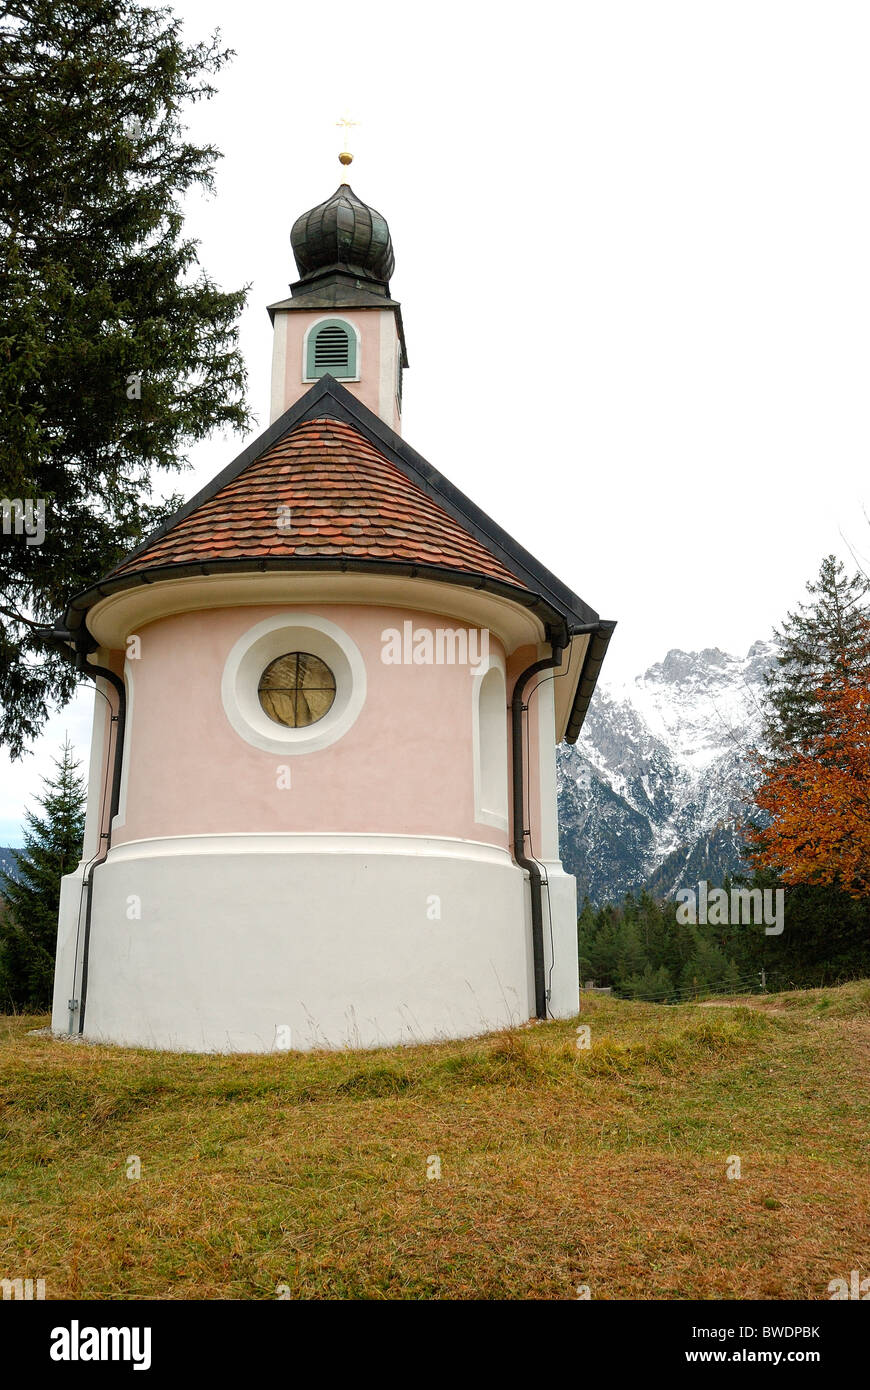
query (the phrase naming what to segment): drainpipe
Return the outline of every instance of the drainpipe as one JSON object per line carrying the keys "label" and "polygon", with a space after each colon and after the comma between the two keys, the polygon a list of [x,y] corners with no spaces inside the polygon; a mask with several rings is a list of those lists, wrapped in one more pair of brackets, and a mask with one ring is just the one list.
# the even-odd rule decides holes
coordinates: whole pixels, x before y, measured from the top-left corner
{"label": "drainpipe", "polygon": [[547,1008],[544,951],[542,889],[542,877],[539,865],[525,854],[525,841],[528,833],[525,828],[524,770],[523,759],[523,713],[528,711],[528,706],[523,703],[523,693],[530,679],[538,673],[561,666],[563,648],[553,641],[551,656],[537,661],[524,670],[516,679],[511,699],[512,735],[513,824],[514,857],[517,864],[528,872],[530,888],[535,999],[536,1017],[543,1021],[547,1016]]}
{"label": "drainpipe", "polygon": [[[87,890],[87,900],[82,957],[80,998],[78,1002],[78,1033],[83,1035],[86,1007],[90,935],[93,893],[93,877],[96,867],[105,862],[111,846],[112,822],[119,808],[123,751],[126,717],[126,689],[123,679],[107,668],[94,665],[87,660],[88,642],[93,640],[84,625],[76,634],[60,628],[40,630],[37,635],[48,645],[64,653],[82,675],[101,677],[114,687],[118,696],[118,710],[111,717],[111,725],[115,726],[112,787],[107,830],[99,830],[100,841],[105,842],[98,857],[90,864],[84,884]],[[77,644],[74,658],[67,643],[73,641]],[[73,977],[73,992],[76,986]]]}
{"label": "drainpipe", "polygon": [[[514,685],[511,703],[512,735],[513,829],[514,855],[515,862],[529,873],[532,925],[532,938],[536,1017],[544,1021],[547,1016],[547,1002],[544,951],[542,880],[540,867],[536,861],[525,854],[525,840],[530,834],[525,828],[525,804],[523,750],[523,714],[528,712],[528,705],[523,703],[523,693],[530,679],[539,672],[558,668],[561,664],[565,642],[552,638],[551,643],[551,656],[537,661],[524,670],[518,677]],[[600,622],[571,628],[568,639],[586,633],[593,634],[599,632]]]}

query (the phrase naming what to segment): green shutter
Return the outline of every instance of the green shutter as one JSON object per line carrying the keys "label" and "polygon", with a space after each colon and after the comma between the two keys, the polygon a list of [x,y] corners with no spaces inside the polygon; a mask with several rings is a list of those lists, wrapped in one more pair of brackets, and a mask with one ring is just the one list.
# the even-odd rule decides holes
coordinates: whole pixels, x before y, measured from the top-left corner
{"label": "green shutter", "polygon": [[309,334],[307,347],[306,378],[313,379],[329,374],[337,378],[353,379],[358,376],[356,334],[352,326],[346,321],[338,319],[328,319],[319,323]]}

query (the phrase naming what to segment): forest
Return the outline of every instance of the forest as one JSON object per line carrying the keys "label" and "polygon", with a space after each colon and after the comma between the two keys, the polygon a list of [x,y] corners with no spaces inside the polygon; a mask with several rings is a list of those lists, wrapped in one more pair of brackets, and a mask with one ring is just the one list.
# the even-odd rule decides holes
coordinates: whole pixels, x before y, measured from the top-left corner
{"label": "forest", "polygon": [[807,597],[775,632],[776,663],[766,682],[763,737],[749,755],[754,765],[754,792],[740,829],[748,874],[706,886],[782,891],[783,929],[772,934],[764,925],[730,920],[693,924],[679,918],[677,890],[660,900],[644,892],[598,908],[584,902],[577,926],[581,980],[632,998],[671,1003],[705,993],[820,986],[870,975],[870,618],[867,613],[870,583],[861,569],[850,575],[834,555],[825,558],[817,579],[807,585]]}

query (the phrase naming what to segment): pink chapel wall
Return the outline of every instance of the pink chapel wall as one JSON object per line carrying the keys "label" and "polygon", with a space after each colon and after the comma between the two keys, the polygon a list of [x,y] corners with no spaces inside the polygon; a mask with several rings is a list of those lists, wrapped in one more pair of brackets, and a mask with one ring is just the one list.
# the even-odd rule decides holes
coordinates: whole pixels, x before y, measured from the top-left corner
{"label": "pink chapel wall", "polygon": [[[112,838],[115,845],[142,838],[219,833],[311,832],[409,834],[457,837],[508,847],[510,834],[474,820],[472,713],[472,677],[466,665],[387,665],[381,660],[383,631],[411,621],[415,627],[458,627],[457,620],[403,609],[323,604],[306,609],[336,624],[357,644],[366,667],[367,698],[354,724],[332,746],[288,757],[251,746],[231,727],[221,699],[221,680],[227,658],[235,643],[258,622],[293,609],[269,605],[201,611],[161,619],[139,629],[142,657],[129,663],[133,678],[125,804]],[[513,676],[537,655],[528,647],[507,661],[509,699]],[[530,780],[533,835],[539,816],[539,778],[533,774]],[[291,789],[277,789],[278,767],[283,763],[291,768]],[[530,720],[531,767],[537,767],[537,719]],[[490,636],[491,652],[505,655],[497,638]],[[505,738],[510,744],[509,713],[505,710]],[[113,652],[111,664],[117,669],[122,654]]]}
{"label": "pink chapel wall", "polygon": [[[381,415],[381,321],[384,309],[354,310],[338,308],[333,311],[323,310],[293,310],[288,315],[282,409],[286,409],[310,389],[312,382],[304,380],[303,355],[305,336],[311,326],[322,319],[336,317],[352,323],[360,334],[360,353],[358,361],[359,381],[342,380],[342,384],[376,415]],[[398,425],[398,419],[390,418],[387,422],[395,429]],[[395,416],[394,403],[390,394],[391,416]]]}

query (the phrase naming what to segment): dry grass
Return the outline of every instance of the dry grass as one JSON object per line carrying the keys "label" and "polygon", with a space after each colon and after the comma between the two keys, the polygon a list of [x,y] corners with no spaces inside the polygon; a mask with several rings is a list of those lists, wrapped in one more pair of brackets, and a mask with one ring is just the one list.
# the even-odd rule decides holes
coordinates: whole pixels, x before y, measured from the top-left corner
{"label": "dry grass", "polygon": [[[826,1298],[829,1279],[867,1266],[869,985],[864,983],[711,1010],[585,998],[581,1020],[592,1027],[592,1048],[578,1051],[573,1023],[554,1023],[475,1041],[371,1052],[200,1057],[67,1044],[27,1034],[44,1019],[0,1018],[0,1277],[46,1277],[49,1298],[274,1299],[279,1283],[304,1298],[572,1298],[587,1283],[594,1298]],[[141,1180],[127,1180],[126,1161],[132,1153],[142,1158]],[[740,1156],[742,1179],[726,1179],[726,1159]],[[426,1179],[429,1155],[441,1158],[441,1180]]]}

